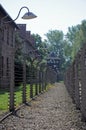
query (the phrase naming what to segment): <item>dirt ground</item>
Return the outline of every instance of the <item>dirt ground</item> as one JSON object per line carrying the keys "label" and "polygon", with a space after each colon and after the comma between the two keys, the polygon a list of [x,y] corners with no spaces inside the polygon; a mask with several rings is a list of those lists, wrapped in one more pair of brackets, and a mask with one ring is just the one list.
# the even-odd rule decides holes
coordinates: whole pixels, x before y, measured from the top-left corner
{"label": "dirt ground", "polygon": [[28,105],[24,106],[19,110],[17,111],[15,115],[12,115],[5,119],[0,125],[0,130],[86,130],[86,123],[81,121],[81,114],[79,110],[76,110],[75,106],[72,102],[71,98],[69,96],[65,87],[62,83],[55,83],[52,88],[48,89],[50,90],[44,93],[39,96]]}

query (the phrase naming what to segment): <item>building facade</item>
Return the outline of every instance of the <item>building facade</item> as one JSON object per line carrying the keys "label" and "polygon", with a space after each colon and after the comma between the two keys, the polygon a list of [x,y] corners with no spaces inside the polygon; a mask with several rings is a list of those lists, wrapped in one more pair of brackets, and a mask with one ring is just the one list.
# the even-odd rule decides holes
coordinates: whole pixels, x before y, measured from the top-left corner
{"label": "building facade", "polygon": [[35,41],[32,35],[31,36],[31,32],[26,30],[26,24],[18,24],[16,25],[20,28],[19,29],[18,31],[19,35],[23,41],[22,44],[23,42],[22,46],[22,50],[23,54],[27,55],[31,57],[35,57],[37,53],[36,51],[35,42]]}
{"label": "building facade", "polygon": [[15,30],[18,29],[17,25],[16,25],[6,11],[2,6],[1,4],[0,7],[0,87],[7,88],[5,87],[10,86],[10,81],[13,82],[14,78],[14,62],[15,46]]}

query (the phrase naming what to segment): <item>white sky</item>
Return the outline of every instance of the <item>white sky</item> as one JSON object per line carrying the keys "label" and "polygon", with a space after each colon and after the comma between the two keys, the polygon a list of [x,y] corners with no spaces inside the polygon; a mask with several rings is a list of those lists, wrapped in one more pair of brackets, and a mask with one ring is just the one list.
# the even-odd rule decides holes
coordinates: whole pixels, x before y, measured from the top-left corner
{"label": "white sky", "polygon": [[32,12],[38,16],[37,18],[30,20],[23,20],[21,19],[22,15],[28,10],[24,9],[22,10],[19,19],[15,22],[18,23],[23,23],[27,24],[27,30],[30,30],[32,34],[33,33],[38,34],[42,37],[45,38],[44,35],[45,34],[51,29],[54,30],[54,29],[61,30],[65,33],[67,32],[68,27],[71,27],[72,25],[76,25],[81,23],[82,20],[86,19],[86,0],[0,0],[0,2],[5,9],[12,18],[15,19],[19,11],[22,6],[27,6],[31,12]]}

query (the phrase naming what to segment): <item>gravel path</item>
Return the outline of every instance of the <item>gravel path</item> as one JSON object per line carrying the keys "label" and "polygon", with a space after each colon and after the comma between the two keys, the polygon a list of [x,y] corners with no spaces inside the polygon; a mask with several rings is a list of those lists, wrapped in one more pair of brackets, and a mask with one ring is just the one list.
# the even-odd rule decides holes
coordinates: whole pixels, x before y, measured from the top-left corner
{"label": "gravel path", "polygon": [[81,122],[81,115],[79,111],[75,109],[75,105],[73,104],[71,99],[68,94],[63,84],[59,83],[56,83],[49,91],[44,93],[31,102],[30,106],[25,106],[21,108],[21,109],[17,111],[16,115],[13,116],[13,115],[10,116],[1,123],[3,124],[0,124],[0,130],[86,130],[86,126],[85,122]]}

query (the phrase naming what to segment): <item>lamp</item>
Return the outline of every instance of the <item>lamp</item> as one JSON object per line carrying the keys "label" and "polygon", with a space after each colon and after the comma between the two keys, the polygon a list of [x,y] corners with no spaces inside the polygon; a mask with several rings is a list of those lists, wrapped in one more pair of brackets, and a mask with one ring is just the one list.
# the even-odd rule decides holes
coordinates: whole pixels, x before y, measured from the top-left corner
{"label": "lamp", "polygon": [[[3,23],[9,23],[13,21],[13,22],[17,20],[20,14],[22,9],[26,8],[28,12],[27,12],[23,15],[22,19],[26,19],[24,20],[28,19],[32,19],[37,17],[34,13],[30,12],[28,7],[25,6],[21,7],[17,16],[14,20],[10,20],[6,22]],[[7,15],[1,19],[4,21],[4,19],[5,19],[10,15]]]}
{"label": "lamp", "polygon": [[16,18],[15,20],[14,18],[14,21],[17,20],[19,16],[22,9],[25,8],[29,11],[23,15],[22,19],[32,19],[37,17],[34,13],[30,12],[28,7],[24,6],[20,9],[20,10],[17,17]]}

